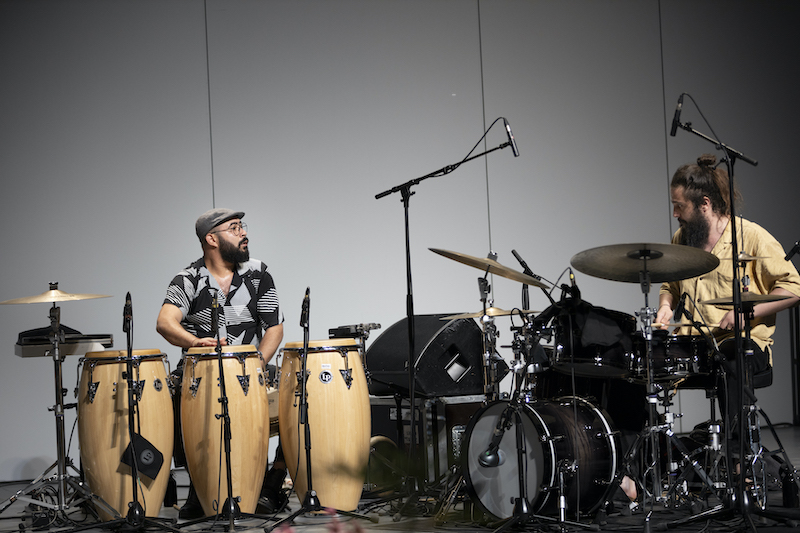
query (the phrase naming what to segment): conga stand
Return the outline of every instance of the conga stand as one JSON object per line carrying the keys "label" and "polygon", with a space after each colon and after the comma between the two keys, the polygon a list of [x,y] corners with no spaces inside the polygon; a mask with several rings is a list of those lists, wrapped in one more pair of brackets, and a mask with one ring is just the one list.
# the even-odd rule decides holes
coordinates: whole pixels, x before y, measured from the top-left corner
{"label": "conga stand", "polygon": [[[310,301],[310,289],[307,288],[305,297],[303,301],[300,324],[304,332],[301,371],[297,374],[300,387],[298,407],[299,411],[299,424],[304,427],[304,446],[305,450],[307,490],[301,507],[289,516],[277,522],[272,526],[265,528],[266,533],[287,523],[292,523],[298,516],[308,513],[320,513],[331,508],[322,506],[313,487],[312,463],[311,458],[311,433],[308,415],[307,386],[308,371],[307,364],[310,334],[309,329]],[[333,509],[334,513],[346,516],[371,520],[370,517],[353,512]]]}
{"label": "conga stand", "polygon": [[[429,178],[440,177],[447,175],[453,172],[463,164],[498,150],[511,146],[517,156],[518,155],[509,130],[509,140],[493,148],[471,157],[467,157],[458,163],[446,166],[423,176],[408,181],[376,195],[375,199],[379,199],[394,193],[401,193],[404,213],[405,248],[407,293],[406,298],[406,309],[408,329],[408,350],[409,394],[411,421],[409,456],[409,465],[418,465],[417,456],[416,424],[415,409],[416,398],[415,340],[414,305],[412,282],[410,245],[409,212],[410,198],[415,193],[411,191],[412,187]],[[401,507],[397,514],[406,514],[410,506],[418,503],[420,494],[425,492],[424,485],[427,481],[418,478],[414,475],[410,475],[406,480],[406,489],[409,495],[407,500]],[[476,148],[486,136],[487,130],[475,146]],[[498,117],[489,129],[500,119]],[[402,414],[398,411],[398,417]]]}

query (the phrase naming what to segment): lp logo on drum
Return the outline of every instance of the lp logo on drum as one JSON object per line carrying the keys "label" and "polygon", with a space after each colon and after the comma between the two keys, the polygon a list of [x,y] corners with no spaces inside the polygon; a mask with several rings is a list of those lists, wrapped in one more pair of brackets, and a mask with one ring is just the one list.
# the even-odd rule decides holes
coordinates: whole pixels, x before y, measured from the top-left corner
{"label": "lp logo on drum", "polygon": [[146,449],[141,452],[140,457],[140,462],[144,465],[150,465],[154,463],[155,459],[155,455],[152,450]]}
{"label": "lp logo on drum", "polygon": [[323,370],[319,375],[319,380],[324,384],[328,384],[332,382],[333,378],[333,374],[328,370]]}

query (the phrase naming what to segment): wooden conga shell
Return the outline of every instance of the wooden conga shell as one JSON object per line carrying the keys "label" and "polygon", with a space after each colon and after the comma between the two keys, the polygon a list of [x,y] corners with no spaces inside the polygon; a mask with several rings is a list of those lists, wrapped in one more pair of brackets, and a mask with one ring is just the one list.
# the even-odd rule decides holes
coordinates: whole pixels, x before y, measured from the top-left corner
{"label": "wooden conga shell", "polygon": [[[355,339],[331,339],[310,342],[307,366],[310,375],[307,382],[308,420],[310,429],[312,485],[322,506],[347,511],[356,509],[362,493],[368,461],[371,424],[368,390],[360,353]],[[299,398],[294,395],[299,390],[297,376],[302,369],[302,342],[285,344],[279,389],[279,414],[280,437],[288,471],[292,478],[298,498],[302,502],[308,489],[304,428],[298,424],[299,410]],[[350,370],[351,382],[349,388],[341,371]]]}
{"label": "wooden conga shell", "polygon": [[[184,358],[181,399],[181,423],[188,471],[206,516],[214,516],[228,497],[224,444],[221,438],[223,421],[215,416],[222,414],[218,359],[215,348],[191,348]],[[231,424],[231,476],[233,496],[241,498],[239,504],[241,512],[251,514],[255,512],[268,460],[269,411],[265,376],[262,370],[261,355],[253,345],[223,346],[223,367]],[[238,376],[250,376],[247,395]],[[196,383],[196,391],[191,389]]]}
{"label": "wooden conga shell", "polygon": [[[124,464],[120,460],[130,441],[128,423],[128,393],[127,380],[122,377],[127,368],[127,351],[88,352],[81,360],[83,367],[79,386],[78,409],[78,428],[81,462],[89,489],[124,517],[128,512],[128,504],[133,501],[133,487],[130,467]],[[161,509],[170,475],[170,465],[173,449],[173,413],[165,363],[166,356],[158,350],[133,350],[134,368],[133,380],[141,384],[141,397],[138,401],[139,426],[134,429],[163,454],[164,462],[154,480],[140,474],[138,500],[148,517],[157,517]],[[102,520],[107,521],[115,518],[99,504],[97,510]],[[90,389],[90,381],[97,386],[93,394]]]}

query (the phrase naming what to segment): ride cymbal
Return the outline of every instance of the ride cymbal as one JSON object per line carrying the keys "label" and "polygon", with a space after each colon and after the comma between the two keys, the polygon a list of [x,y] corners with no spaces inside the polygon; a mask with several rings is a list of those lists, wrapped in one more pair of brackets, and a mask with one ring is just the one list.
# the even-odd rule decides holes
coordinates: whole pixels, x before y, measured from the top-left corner
{"label": "ride cymbal", "polygon": [[493,259],[487,258],[479,258],[465,254],[441,249],[428,248],[433,252],[466,265],[504,277],[508,279],[532,286],[543,288],[549,288],[546,284],[531,276],[504,266]]}
{"label": "ride cymbal", "polygon": [[696,248],[680,245],[652,243],[634,243],[603,246],[583,251],[573,256],[570,264],[580,272],[591,276],[614,281],[637,283],[642,281],[640,273],[646,271],[649,275],[649,281],[655,283],[683,280],[701,275],[714,270],[719,264],[719,259],[712,254]]}

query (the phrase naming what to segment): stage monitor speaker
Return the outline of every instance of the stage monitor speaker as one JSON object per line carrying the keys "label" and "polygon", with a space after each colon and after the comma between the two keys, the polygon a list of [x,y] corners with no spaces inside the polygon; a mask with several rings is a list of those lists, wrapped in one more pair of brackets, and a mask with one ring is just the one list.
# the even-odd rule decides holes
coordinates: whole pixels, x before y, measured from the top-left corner
{"label": "stage monitor speaker", "polygon": [[[415,394],[426,397],[458,396],[480,394],[484,392],[482,356],[483,352],[482,332],[473,319],[441,320],[445,315],[415,315],[415,348],[414,353],[416,384]],[[378,337],[366,352],[366,363],[371,379],[369,393],[376,396],[400,394],[405,397],[409,396],[409,375],[408,366],[409,358],[407,317],[390,326]]]}

